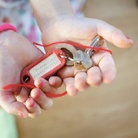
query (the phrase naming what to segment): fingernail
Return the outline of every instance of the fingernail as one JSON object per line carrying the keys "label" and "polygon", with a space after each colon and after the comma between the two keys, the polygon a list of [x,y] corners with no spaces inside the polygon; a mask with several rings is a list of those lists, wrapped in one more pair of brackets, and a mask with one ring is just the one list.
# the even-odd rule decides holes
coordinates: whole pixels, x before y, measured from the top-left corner
{"label": "fingernail", "polygon": [[17,115],[23,118],[25,118],[24,114],[20,112],[18,112]]}
{"label": "fingernail", "polygon": [[43,87],[43,82],[41,80],[38,84],[38,87]]}
{"label": "fingernail", "polygon": [[38,92],[35,96],[35,97],[37,100],[40,96],[40,92]]}
{"label": "fingernail", "polygon": [[34,107],[35,103],[31,103],[30,106],[30,107]]}
{"label": "fingernail", "polygon": [[30,107],[34,107],[35,103],[32,99],[29,99],[30,105],[29,104]]}
{"label": "fingernail", "polygon": [[40,92],[38,90],[36,94],[35,93],[35,97],[37,100],[40,96]]}
{"label": "fingernail", "polygon": [[125,37],[128,39],[130,39],[130,37],[128,36]]}
{"label": "fingernail", "polygon": [[127,39],[132,40],[129,36],[126,36]]}
{"label": "fingernail", "polygon": [[43,81],[40,79],[38,79],[34,81],[34,85],[39,88],[43,87]]}

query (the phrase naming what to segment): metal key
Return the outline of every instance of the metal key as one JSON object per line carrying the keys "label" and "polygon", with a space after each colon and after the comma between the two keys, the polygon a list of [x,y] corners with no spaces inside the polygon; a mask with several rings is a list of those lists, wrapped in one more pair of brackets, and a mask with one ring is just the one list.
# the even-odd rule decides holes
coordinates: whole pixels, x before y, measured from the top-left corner
{"label": "metal key", "polygon": [[[75,53],[77,54],[74,54],[74,58],[73,56],[75,62],[74,63],[75,68],[76,70],[85,71],[91,67],[93,63],[91,57],[94,53],[95,51],[96,50],[92,50],[89,48],[84,51],[84,52],[79,50]],[[97,48],[98,47],[103,43],[103,41],[102,37],[98,36],[96,36],[92,42],[90,46]]]}
{"label": "metal key", "polygon": [[[103,44],[104,40],[102,37],[98,36],[96,36],[90,45],[92,47],[97,48],[101,45]],[[89,54],[90,57],[94,54],[95,50],[92,50],[88,48],[88,49],[85,50],[86,53]]]}
{"label": "metal key", "polygon": [[51,76],[53,75],[66,64],[66,59],[61,57],[60,55],[61,55],[65,56],[64,52],[62,50],[58,49],[55,49],[46,54],[41,57],[31,64],[25,68],[23,70],[21,74],[21,79],[22,83],[31,84],[29,85],[34,85],[34,80],[41,77],[47,79]]}
{"label": "metal key", "polygon": [[84,71],[88,68],[90,67],[88,66],[92,66],[92,61],[90,57],[87,53],[80,50],[77,50],[76,55],[75,53],[73,58],[74,60],[74,65],[75,69],[79,70]]}

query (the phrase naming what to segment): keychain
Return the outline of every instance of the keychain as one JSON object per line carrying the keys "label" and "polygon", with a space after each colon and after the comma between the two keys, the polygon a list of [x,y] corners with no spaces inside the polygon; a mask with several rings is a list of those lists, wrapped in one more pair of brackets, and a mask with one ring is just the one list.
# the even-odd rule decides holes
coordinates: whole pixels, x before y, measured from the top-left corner
{"label": "keychain", "polygon": [[65,65],[66,61],[66,59],[61,57],[66,55],[65,54],[62,50],[58,49],[55,49],[53,50],[48,53],[44,55],[40,58],[28,66],[29,67],[24,68],[21,74],[21,81],[22,83],[26,83],[32,85],[34,85],[34,80],[41,77],[47,79],[51,76],[53,75],[60,69]]}
{"label": "keychain", "polygon": [[[14,87],[24,87],[31,88],[31,89],[35,88],[34,84],[34,80],[41,77],[47,79],[53,75],[57,73],[56,72],[65,66],[73,66],[78,70],[86,70],[92,66],[92,61],[90,62],[91,57],[95,51],[103,51],[108,52],[112,54],[112,53],[110,50],[99,47],[100,43],[102,39],[100,36],[97,36],[94,40],[91,46],[85,46],[77,43],[71,42],[55,42],[48,45],[44,45],[36,43],[33,43],[34,45],[46,47],[55,45],[55,49],[51,50],[51,51],[45,54],[41,57],[28,66],[24,68],[22,72],[21,73],[21,80],[22,84],[10,84],[6,86],[4,86],[4,90],[10,89]],[[64,93],[56,94],[46,93],[47,96],[53,98],[59,97],[63,96],[67,94],[67,92],[62,92]],[[83,61],[85,58],[85,62]],[[82,56],[83,54],[83,58]]]}
{"label": "keychain", "polygon": [[72,58],[74,53],[76,53],[76,49],[71,45],[67,44],[57,44],[55,48],[48,53],[47,53],[40,58],[38,59],[27,67],[23,69],[22,73],[21,74],[21,81],[23,84],[27,84],[34,85],[34,80],[41,77],[47,79],[51,76],[53,75],[59,70],[66,65],[69,66],[73,66],[74,64],[74,62]]}

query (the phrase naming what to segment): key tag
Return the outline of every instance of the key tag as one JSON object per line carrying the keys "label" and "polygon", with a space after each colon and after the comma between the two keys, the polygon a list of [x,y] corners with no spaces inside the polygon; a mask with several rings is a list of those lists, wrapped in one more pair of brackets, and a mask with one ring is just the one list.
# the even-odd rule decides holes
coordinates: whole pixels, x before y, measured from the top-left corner
{"label": "key tag", "polygon": [[61,55],[65,55],[63,51],[59,49],[55,49],[46,54],[41,57],[31,64],[25,68],[23,70],[21,74],[21,81],[23,84],[27,84],[34,85],[34,80],[41,77],[47,79],[52,75],[53,75],[60,69],[65,65],[66,61],[66,59],[61,57]]}

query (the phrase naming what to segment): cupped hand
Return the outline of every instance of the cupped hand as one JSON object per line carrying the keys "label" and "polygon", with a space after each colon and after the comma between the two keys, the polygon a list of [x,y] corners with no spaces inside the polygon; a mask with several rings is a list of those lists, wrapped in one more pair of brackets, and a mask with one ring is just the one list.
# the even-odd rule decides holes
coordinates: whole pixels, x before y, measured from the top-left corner
{"label": "cupped hand", "polygon": [[[41,27],[43,44],[49,44],[53,42],[62,41],[72,41],[80,44],[87,45],[89,46],[94,38],[98,35],[102,37],[109,42],[116,46],[120,48],[127,48],[131,46],[132,46],[133,42],[130,38],[125,35],[122,31],[107,23],[101,20],[82,17],[77,17],[73,15],[65,15],[63,14],[57,17],[53,18],[52,19],[52,20],[45,24]],[[101,52],[96,52],[92,57],[94,64],[91,68],[86,71],[88,72],[80,72],[76,74],[74,74],[74,67],[69,67],[67,66],[62,69],[58,72],[59,76],[64,79],[63,80],[67,91],[69,95],[76,95],[78,91],[80,91],[84,90],[90,86],[98,86],[103,83],[109,83],[113,81],[111,80],[114,80],[116,76],[116,69],[114,61],[111,54],[107,52],[99,51]],[[105,42],[100,46],[103,48],[108,49],[106,42]],[[54,48],[55,47],[48,47],[47,46],[46,51],[48,51]]]}
{"label": "cupped hand", "polygon": [[[30,42],[25,38],[15,32],[9,30],[4,32],[0,33],[0,106],[9,113],[21,116],[22,117],[28,117],[28,116],[33,118],[39,116],[41,113],[41,109],[47,109],[51,107],[53,103],[52,99],[46,96],[44,92],[48,92],[52,91],[57,92],[57,87],[61,85],[62,82],[60,78],[56,77],[51,79],[51,83],[46,80],[45,81],[45,85],[49,88],[44,90],[46,91],[42,91],[38,88],[40,84],[41,80],[42,79],[37,79],[35,82],[35,86],[38,87],[31,90],[31,91],[26,88],[19,88],[14,87],[7,90],[3,89],[3,87],[8,85],[11,84],[20,84],[20,75],[23,69],[24,68],[43,55],[43,53]],[[54,83],[58,78],[58,83]]]}

